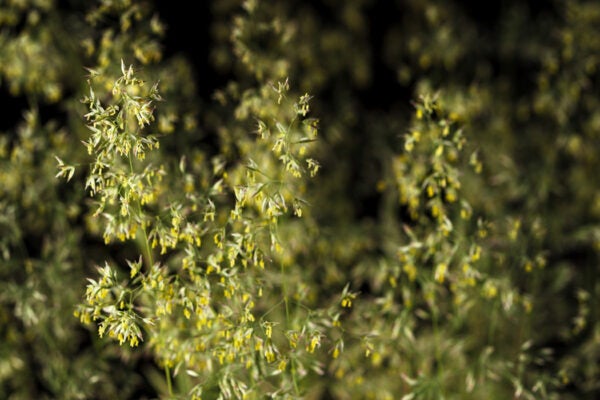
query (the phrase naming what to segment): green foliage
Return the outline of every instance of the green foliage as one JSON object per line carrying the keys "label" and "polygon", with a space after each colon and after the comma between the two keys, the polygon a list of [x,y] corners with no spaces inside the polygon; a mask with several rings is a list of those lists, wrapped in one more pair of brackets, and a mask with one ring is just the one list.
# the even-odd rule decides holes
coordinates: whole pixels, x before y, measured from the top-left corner
{"label": "green foliage", "polygon": [[[492,30],[474,8],[436,0],[399,2],[343,1],[310,2],[212,1],[213,67],[229,79],[208,102],[197,98],[192,65],[181,55],[164,59],[160,40],[169,31],[147,1],[99,0],[79,8],[50,1],[13,0],[0,4],[0,87],[7,97],[26,103],[23,118],[0,135],[0,398],[212,398],[533,399],[595,398],[598,393],[598,268],[600,247],[600,191],[597,178],[600,117],[598,82],[600,7],[592,2],[555,2],[535,12],[519,2],[508,2],[495,17]],[[383,10],[388,15],[379,27],[372,17]],[[378,76],[384,70],[396,77],[392,82]]]}

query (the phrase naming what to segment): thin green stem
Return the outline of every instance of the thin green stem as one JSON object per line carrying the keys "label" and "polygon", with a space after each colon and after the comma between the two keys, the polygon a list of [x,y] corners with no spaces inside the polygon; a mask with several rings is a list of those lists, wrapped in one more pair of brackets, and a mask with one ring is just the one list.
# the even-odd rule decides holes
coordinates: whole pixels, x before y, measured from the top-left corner
{"label": "thin green stem", "polygon": [[[149,242],[148,236],[146,231],[146,227],[142,218],[142,228],[141,226],[143,244],[146,254],[146,262],[147,268],[150,268],[154,263],[153,257]],[[169,366],[165,364],[164,370],[166,379],[168,392],[169,396],[173,396],[171,378]],[[136,205],[138,216],[142,217],[142,211],[141,204],[137,200]],[[130,155],[128,158],[130,169],[131,174],[134,175],[134,170],[132,158]]]}
{"label": "thin green stem", "polygon": [[169,396],[172,396],[173,394],[172,389],[172,385],[170,371],[169,367],[165,364],[164,370],[165,372],[165,377],[166,379],[168,392]]}
{"label": "thin green stem", "polygon": [[281,273],[282,285],[282,289],[284,298],[286,318],[286,325],[289,326],[290,322],[289,304],[287,292],[287,288],[285,272],[283,262],[281,262],[280,269]]}
{"label": "thin green stem", "polygon": [[[144,242],[145,248],[147,255],[148,267],[150,267],[154,264],[153,257],[149,242],[148,236],[146,231],[146,227],[143,223],[142,226],[142,238]],[[141,207],[138,201],[138,211],[141,216]]]}
{"label": "thin green stem", "polygon": [[282,301],[279,301],[275,304],[260,316],[260,317],[261,322],[266,316],[281,305]]}
{"label": "thin green stem", "polygon": [[[280,267],[282,284],[282,288],[285,306],[286,322],[286,326],[290,328],[290,317],[288,296],[285,272],[283,261],[280,262]],[[297,396],[300,396],[300,392],[297,380],[297,374],[295,362],[294,358],[290,357],[290,362],[292,375],[292,379],[295,392]]]}
{"label": "thin green stem", "polygon": [[[146,231],[146,227],[142,218],[142,235],[144,251],[146,252],[146,264],[149,269],[154,263],[153,257],[151,249],[149,242],[148,235]],[[142,211],[141,204],[137,200],[136,205],[138,216],[142,217]],[[128,158],[130,169],[131,174],[134,175],[134,170],[132,158],[130,155]]]}
{"label": "thin green stem", "polygon": [[438,313],[434,306],[432,309],[432,326],[434,338],[434,354],[436,362],[436,367],[437,383],[441,396],[443,397],[442,372],[443,371],[442,360],[440,345],[439,329],[438,322]]}

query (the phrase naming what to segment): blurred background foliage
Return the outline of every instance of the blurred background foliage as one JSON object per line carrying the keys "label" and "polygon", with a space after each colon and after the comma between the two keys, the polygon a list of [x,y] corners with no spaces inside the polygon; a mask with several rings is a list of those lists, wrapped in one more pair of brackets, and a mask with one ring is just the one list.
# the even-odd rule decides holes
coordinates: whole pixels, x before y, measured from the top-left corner
{"label": "blurred background foliage", "polygon": [[[86,281],[107,258],[119,263],[137,253],[136,243],[104,245],[101,229],[83,187],[56,179],[56,157],[83,165],[89,162],[81,142],[87,138],[80,99],[87,93],[85,68],[93,68],[108,89],[119,73],[120,60],[136,65],[150,82],[159,80],[163,101],[157,109],[155,130],[161,134],[161,151],[152,161],[175,165],[185,155],[191,172],[186,178],[199,190],[207,190],[215,162],[235,175],[236,164],[252,147],[257,115],[261,117],[260,87],[289,79],[294,95],[311,94],[311,114],[319,118],[320,141],[314,152],[323,169],[303,189],[310,204],[302,219],[286,218],[279,227],[292,294],[301,294],[308,307],[319,309],[336,302],[349,283],[353,304],[342,317],[343,339],[333,336],[325,346],[330,354],[316,355],[320,368],[302,379],[302,396],[309,398],[437,399],[442,398],[514,398],[593,399],[600,396],[599,256],[600,252],[600,86],[600,3],[592,1],[504,2],[331,0],[278,2],[227,0],[201,2],[199,14],[171,2],[6,0],[0,2],[0,94],[3,109],[0,127],[0,398],[15,399],[46,398],[154,398],[167,396],[157,354],[150,348],[127,348],[97,337],[94,324],[83,325],[72,314],[84,295]],[[173,181],[166,191],[182,190]]]}

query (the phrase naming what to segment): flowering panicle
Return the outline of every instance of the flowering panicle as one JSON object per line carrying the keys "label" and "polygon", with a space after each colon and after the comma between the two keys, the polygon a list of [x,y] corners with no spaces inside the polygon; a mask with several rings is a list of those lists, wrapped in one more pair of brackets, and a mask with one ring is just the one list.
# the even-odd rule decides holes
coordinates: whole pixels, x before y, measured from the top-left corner
{"label": "flowering panicle", "polygon": [[[308,117],[310,96],[305,94],[292,101],[287,80],[275,86],[265,86],[253,101],[262,103],[263,111],[258,122],[257,138],[250,135],[240,143],[245,161],[228,167],[222,159],[213,158],[212,184],[203,183],[196,189],[197,170],[189,167],[184,157],[179,164],[179,177],[168,166],[152,164],[152,152],[160,151],[158,137],[152,133],[155,106],[162,100],[157,84],[147,87],[133,69],[121,62],[121,73],[109,93],[99,94],[93,83],[102,73],[91,71],[89,93],[83,100],[89,110],[85,117],[91,135],[84,143],[93,160],[84,185],[97,204],[93,218],[103,218],[105,242],[135,240],[142,254],[137,262],[126,261],[129,268],[125,279],[111,262],[99,269],[100,279],[89,279],[85,300],[75,312],[83,323],[98,322],[98,335],[112,337],[121,344],[138,345],[144,340],[167,372],[185,370],[188,376],[198,378],[217,373],[220,377],[218,388],[226,398],[251,392],[258,383],[279,379],[288,392],[298,392],[297,379],[306,374],[306,363],[313,369],[320,368],[314,356],[322,347],[337,358],[344,346],[341,336],[330,343],[325,333],[331,328],[339,330],[339,309],[351,307],[356,294],[346,290],[340,304],[306,313],[301,297],[295,295],[297,311],[291,312],[292,295],[284,281],[288,279],[283,268],[279,278],[272,280],[270,268],[276,262],[290,264],[291,256],[279,231],[279,220],[287,215],[302,217],[307,201],[303,199],[306,179],[317,174],[319,163],[309,155],[316,139],[318,121]],[[173,179],[181,179],[186,195],[177,199],[169,195],[169,188],[179,186]],[[57,158],[60,175],[70,179],[75,169]],[[238,109],[257,110],[242,101]],[[181,323],[189,327],[182,335]],[[280,284],[264,285],[269,279]],[[198,382],[197,393],[202,392],[202,384]],[[246,147],[244,142],[256,142]]]}

